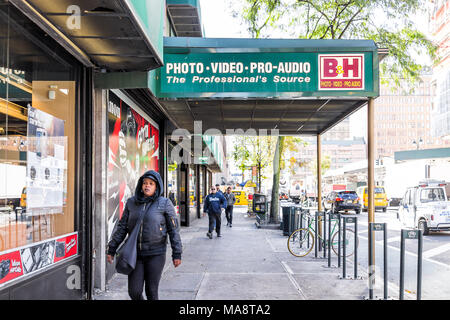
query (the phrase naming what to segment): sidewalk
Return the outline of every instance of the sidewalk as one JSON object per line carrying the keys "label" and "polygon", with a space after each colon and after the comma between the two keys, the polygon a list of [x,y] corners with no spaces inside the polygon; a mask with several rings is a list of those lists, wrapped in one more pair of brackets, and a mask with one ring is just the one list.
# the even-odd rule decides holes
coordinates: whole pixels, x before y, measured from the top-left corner
{"label": "sidewalk", "polygon": [[[291,255],[286,246],[287,237],[282,235],[281,229],[258,229],[255,225],[255,217],[247,217],[246,207],[235,207],[232,228],[226,227],[226,220],[224,215],[222,221],[222,238],[217,238],[215,232],[212,240],[206,237],[208,221],[207,216],[194,221],[190,227],[181,227],[181,234],[183,248],[182,263],[176,270],[171,263],[171,249],[168,245],[167,260],[159,288],[159,299],[164,300],[362,300],[368,296],[368,283],[367,276],[362,269],[360,273],[364,280],[343,280],[338,277],[342,275],[342,268],[328,268],[328,259],[314,258],[314,250],[306,257],[298,258]],[[98,292],[94,295],[93,300],[129,300],[127,292],[127,276],[115,274],[107,286],[106,292]],[[352,276],[353,267],[350,262],[347,266],[347,275]],[[331,266],[336,266],[337,258],[333,254]]]}

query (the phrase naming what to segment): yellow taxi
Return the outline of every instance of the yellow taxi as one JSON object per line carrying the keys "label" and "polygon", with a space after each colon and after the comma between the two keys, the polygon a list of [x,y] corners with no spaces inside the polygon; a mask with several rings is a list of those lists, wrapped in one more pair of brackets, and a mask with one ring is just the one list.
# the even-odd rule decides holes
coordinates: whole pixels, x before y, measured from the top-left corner
{"label": "yellow taxi", "polygon": [[[374,200],[375,210],[378,209],[382,209],[384,213],[385,212],[386,212],[388,205],[388,199],[385,190],[386,189],[382,186],[375,186],[374,189]],[[363,211],[367,211],[368,207],[368,186],[357,187],[357,193],[360,199]]]}
{"label": "yellow taxi", "polygon": [[239,190],[232,190],[236,198],[235,206],[236,205],[248,206],[249,202],[245,191]]}

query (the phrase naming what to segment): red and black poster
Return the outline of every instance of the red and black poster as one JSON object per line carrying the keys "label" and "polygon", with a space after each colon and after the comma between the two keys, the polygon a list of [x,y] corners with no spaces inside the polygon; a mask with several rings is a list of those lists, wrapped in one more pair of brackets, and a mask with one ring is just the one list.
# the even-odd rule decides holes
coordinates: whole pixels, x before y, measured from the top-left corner
{"label": "red and black poster", "polygon": [[69,258],[78,254],[78,233],[73,233],[35,243],[4,252],[0,254],[0,286],[5,283],[23,276],[30,274],[48,267],[58,262]]}
{"label": "red and black poster", "polygon": [[108,175],[108,238],[109,238],[116,223],[120,218],[127,200],[134,194],[138,179],[144,173],[149,170],[159,171],[159,129],[156,123],[149,121],[121,99],[117,95],[109,91],[108,112],[109,148]]}

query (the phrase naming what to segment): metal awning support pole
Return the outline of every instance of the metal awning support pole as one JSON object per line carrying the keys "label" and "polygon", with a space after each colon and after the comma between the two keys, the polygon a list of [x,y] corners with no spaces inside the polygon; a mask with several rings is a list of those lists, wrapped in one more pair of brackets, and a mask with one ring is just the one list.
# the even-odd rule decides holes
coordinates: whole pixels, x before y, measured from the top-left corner
{"label": "metal awning support pole", "polygon": [[[321,149],[321,137],[319,133],[317,136],[317,191],[318,211],[321,212],[322,210],[322,188],[321,169],[322,158]],[[323,238],[322,230],[322,226],[321,222],[322,219],[319,215],[319,236]],[[321,244],[320,240],[318,244]],[[321,245],[319,245],[319,248],[321,248]]]}
{"label": "metal awning support pole", "polygon": [[368,107],[367,111],[368,115],[368,228],[369,228],[368,232],[371,233],[369,237],[368,247],[369,275],[369,286],[371,281],[373,286],[375,282],[375,259],[374,242],[375,238],[373,233],[374,231],[370,229],[370,224],[375,222],[374,219],[374,175],[374,117],[374,99],[369,97],[368,103]]}

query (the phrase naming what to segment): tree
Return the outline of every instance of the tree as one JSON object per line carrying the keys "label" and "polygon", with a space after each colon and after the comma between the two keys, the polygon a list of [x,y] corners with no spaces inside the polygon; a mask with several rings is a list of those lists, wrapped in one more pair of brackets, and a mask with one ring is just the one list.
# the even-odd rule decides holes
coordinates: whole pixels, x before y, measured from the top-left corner
{"label": "tree", "polygon": [[234,148],[232,154],[233,159],[235,163],[241,170],[243,175],[246,170],[254,166],[256,167],[258,186],[258,192],[261,192],[262,179],[267,178],[265,172],[269,170],[271,166],[271,162],[273,158],[273,138],[270,136],[236,136],[234,142]]}
{"label": "tree", "polygon": [[[234,12],[248,25],[248,29],[252,37],[265,37],[281,31],[284,36],[288,35],[292,38],[313,39],[370,39],[376,42],[379,48],[389,48],[389,54],[380,64],[381,82],[389,82],[390,78],[398,88],[402,86],[401,79],[406,79],[410,88],[414,88],[414,84],[420,80],[420,72],[427,63],[426,59],[422,59],[425,53],[432,62],[436,62],[436,47],[420,30],[421,26],[416,25],[414,20],[418,14],[425,14],[425,0],[260,0],[250,0],[240,1],[234,0]],[[421,61],[416,61],[415,56],[421,56]],[[237,9],[238,2],[242,8]],[[379,19],[383,16],[387,19]]]}
{"label": "tree", "polygon": [[308,144],[300,138],[292,136],[279,136],[277,140],[275,152],[273,160],[273,181],[271,198],[272,203],[270,209],[270,223],[278,223],[278,213],[279,193],[280,173],[284,166],[287,154],[285,152],[290,151],[297,152],[300,145],[304,146]]}

